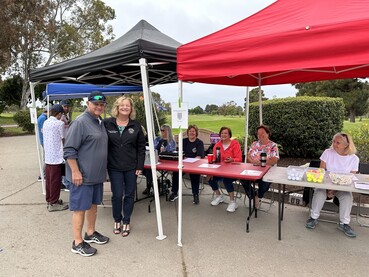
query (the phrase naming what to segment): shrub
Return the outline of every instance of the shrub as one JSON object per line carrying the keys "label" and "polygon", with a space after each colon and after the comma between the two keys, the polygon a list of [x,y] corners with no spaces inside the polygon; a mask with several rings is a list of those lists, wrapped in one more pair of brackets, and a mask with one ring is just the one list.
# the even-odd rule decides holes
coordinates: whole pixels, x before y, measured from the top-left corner
{"label": "shrub", "polygon": [[3,133],[4,135],[5,129],[4,128],[0,126],[0,137]]}
{"label": "shrub", "polygon": [[[290,98],[268,100],[263,102],[263,123],[270,127],[272,133],[271,140],[279,144],[284,154],[293,157],[317,157],[330,145],[333,135],[342,130],[344,118],[344,104],[342,98],[316,97],[288,97]],[[259,108],[258,103],[250,103],[250,110],[249,119],[250,141],[254,138],[254,132],[259,124]]]}
{"label": "shrub", "polygon": [[13,118],[17,123],[19,127],[21,127],[23,131],[29,132],[32,133],[34,132],[34,124],[31,123],[31,120],[29,110],[21,110],[16,113]]}
{"label": "shrub", "polygon": [[362,124],[359,129],[355,130],[349,132],[351,135],[357,149],[357,154],[360,159],[360,162],[365,163],[369,163],[369,125],[367,124]]}

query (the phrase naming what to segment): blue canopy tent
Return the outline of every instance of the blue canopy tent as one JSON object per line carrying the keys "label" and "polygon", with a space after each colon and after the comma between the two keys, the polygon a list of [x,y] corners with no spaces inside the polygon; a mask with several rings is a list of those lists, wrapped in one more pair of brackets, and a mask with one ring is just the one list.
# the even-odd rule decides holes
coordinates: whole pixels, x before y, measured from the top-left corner
{"label": "blue canopy tent", "polygon": [[125,93],[133,93],[142,92],[142,86],[107,86],[87,84],[82,84],[60,83],[50,83],[46,85],[46,89],[43,93],[43,99],[48,98],[48,100],[60,100],[67,99],[82,98],[87,97],[93,91],[98,91],[103,92],[105,96],[117,95]]}

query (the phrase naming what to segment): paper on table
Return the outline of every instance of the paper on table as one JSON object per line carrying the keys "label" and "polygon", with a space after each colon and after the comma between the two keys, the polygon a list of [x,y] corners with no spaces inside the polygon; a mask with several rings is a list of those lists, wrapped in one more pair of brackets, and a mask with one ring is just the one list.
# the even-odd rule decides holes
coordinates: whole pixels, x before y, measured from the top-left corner
{"label": "paper on table", "polygon": [[262,172],[261,171],[253,170],[243,170],[241,173],[241,175],[256,176],[260,176]]}
{"label": "paper on table", "polygon": [[199,165],[199,167],[204,168],[214,168],[212,169],[217,168],[218,168],[221,166],[217,164],[205,164],[207,163]]}
{"label": "paper on table", "polygon": [[197,158],[187,158],[182,161],[184,162],[193,163],[201,159]]}
{"label": "paper on table", "polygon": [[369,190],[369,182],[354,182],[355,186],[355,188],[359,189],[368,190]]}

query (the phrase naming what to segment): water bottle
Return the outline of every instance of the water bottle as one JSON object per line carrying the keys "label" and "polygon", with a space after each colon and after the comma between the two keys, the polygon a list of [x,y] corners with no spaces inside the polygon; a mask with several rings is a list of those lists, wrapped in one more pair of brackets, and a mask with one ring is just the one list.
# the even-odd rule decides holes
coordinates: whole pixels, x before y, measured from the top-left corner
{"label": "water bottle", "polygon": [[266,152],[262,152],[260,155],[260,159],[261,167],[265,167],[266,166],[267,154]]}
{"label": "water bottle", "polygon": [[216,147],[216,158],[215,162],[218,163],[222,162],[221,161],[220,147]]}

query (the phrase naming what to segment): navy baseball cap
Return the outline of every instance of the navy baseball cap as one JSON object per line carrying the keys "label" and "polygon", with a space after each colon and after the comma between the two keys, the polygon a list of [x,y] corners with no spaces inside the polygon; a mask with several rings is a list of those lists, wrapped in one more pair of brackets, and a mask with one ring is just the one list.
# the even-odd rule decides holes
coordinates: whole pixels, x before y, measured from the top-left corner
{"label": "navy baseball cap", "polygon": [[56,104],[52,106],[51,111],[55,112],[55,114],[62,113],[64,113],[64,110],[62,106],[58,104]]}
{"label": "navy baseball cap", "polygon": [[91,93],[88,98],[88,101],[93,102],[99,102],[106,103],[106,98],[102,93],[98,91],[95,91]]}
{"label": "navy baseball cap", "polygon": [[70,106],[70,101],[68,100],[62,100],[60,104],[60,105],[65,106]]}

